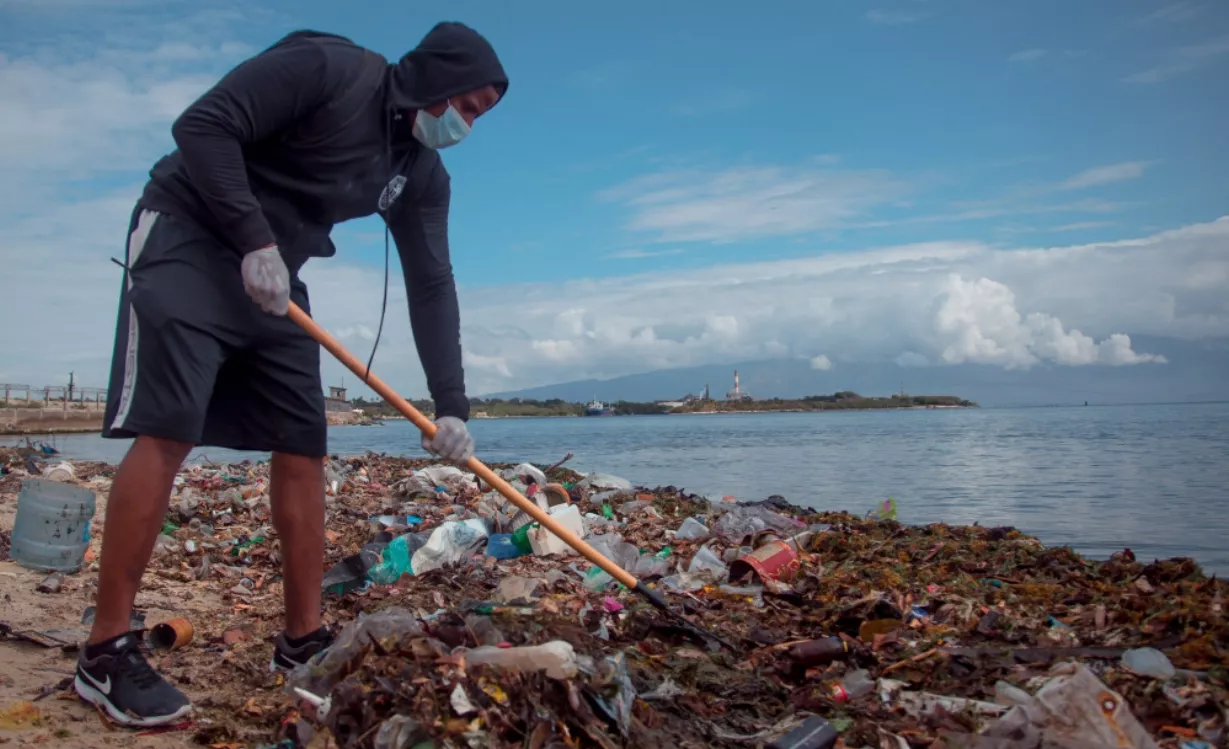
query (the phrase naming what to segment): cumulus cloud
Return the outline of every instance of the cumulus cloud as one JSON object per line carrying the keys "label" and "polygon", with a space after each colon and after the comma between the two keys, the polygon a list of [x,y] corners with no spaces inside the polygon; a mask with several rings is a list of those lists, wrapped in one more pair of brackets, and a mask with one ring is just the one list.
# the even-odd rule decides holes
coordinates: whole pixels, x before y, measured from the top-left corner
{"label": "cumulus cloud", "polygon": [[832,369],[833,364],[827,356],[822,354],[812,358],[810,361],[811,369],[819,371],[828,371]]}
{"label": "cumulus cloud", "polygon": [[[675,367],[790,356],[817,361],[894,361],[906,366],[947,366],[969,362],[1022,370],[1036,366],[1164,366],[1164,360],[1134,346],[1129,333],[1192,338],[1229,336],[1229,218],[1131,240],[1068,247],[1000,249],[977,243],[929,243],[770,262],[731,264],[691,270],[549,284],[520,284],[461,292],[468,382],[475,393]],[[380,282],[379,274],[330,260],[306,270],[318,318],[327,325],[344,326],[378,317],[378,303],[360,303]],[[419,396],[424,390],[409,334],[403,297],[396,291],[376,368]],[[518,298],[515,315],[498,299]]]}
{"label": "cumulus cloud", "polygon": [[[930,242],[764,262],[734,263],[606,278],[461,289],[464,359],[470,391],[477,393],[663,368],[764,358],[802,357],[821,367],[860,361],[895,361],[915,367],[977,362],[1006,367],[1162,365],[1160,359],[1137,349],[1126,333],[1197,337],[1229,335],[1229,218],[1125,241],[1065,247],[1000,249],[976,242]],[[183,105],[230,65],[239,46],[220,39],[161,35],[177,43],[101,52],[84,59],[43,51],[0,59],[0,95],[8,116],[0,122],[0,221],[5,237],[0,260],[14,293],[0,294],[0,319],[6,320],[4,378],[34,384],[63,381],[70,370],[83,385],[106,385],[122,273],[106,259],[121,252],[130,210],[152,161],[171,147],[167,125]],[[897,204],[909,187],[885,172],[840,170],[814,160],[796,167],[746,166],[724,171],[659,174],[626,183],[603,196],[630,212],[629,228],[644,235],[638,242],[774,241],[805,233],[855,226],[872,210]],[[331,259],[310,262],[305,270],[315,317],[365,359],[380,315],[382,269]],[[385,329],[373,369],[404,395],[426,395],[400,283],[392,283]],[[919,220],[944,221],[1060,208],[994,205]],[[1067,181],[1088,186],[1131,178],[1132,168],[1111,164]],[[325,381],[337,381],[345,370],[324,356]],[[1078,203],[1078,212],[1097,212],[1096,204]]]}
{"label": "cumulus cloud", "polygon": [[1014,293],[1006,285],[988,278],[967,279],[957,274],[951,274],[934,302],[933,315],[935,342],[942,347],[940,356],[946,364],[971,363],[997,365],[1010,369],[1027,368],[1044,361],[1073,366],[1093,364],[1122,365],[1152,362],[1164,363],[1164,357],[1136,353],[1132,350],[1129,335],[1116,333],[1099,342],[1077,330],[1067,330],[1059,319],[1043,312],[1033,312],[1023,316],[1017,307]]}
{"label": "cumulus cloud", "polygon": [[[461,289],[464,359],[470,391],[478,393],[664,368],[789,356],[826,361],[894,361],[909,366],[944,366],[971,362],[1016,369],[1037,366],[1163,366],[1163,360],[1135,347],[1127,333],[1195,338],[1229,336],[1229,222],[1228,218],[1131,240],[1069,247],[998,249],[978,243],[937,242],[768,262],[729,264],[663,274],[636,274],[605,279]],[[42,383],[74,368],[80,382],[104,383],[115,319],[79,311],[114,309],[120,272],[102,259],[114,243],[109,240],[92,263],[62,267],[51,261],[12,266],[18,285],[45,284],[51,296],[39,303],[43,314],[38,325],[10,328],[9,377]],[[352,266],[335,258],[309,263],[303,274],[312,291],[313,315],[332,331],[372,331],[379,317],[382,270]],[[387,323],[373,369],[403,393],[417,397],[427,394],[409,328],[403,289],[392,284]],[[0,317],[7,320],[29,319],[29,309],[15,294],[0,296]],[[126,199],[94,207],[91,215],[126,210]],[[334,380],[346,373],[326,356],[326,379]],[[518,300],[511,313],[505,299]]]}

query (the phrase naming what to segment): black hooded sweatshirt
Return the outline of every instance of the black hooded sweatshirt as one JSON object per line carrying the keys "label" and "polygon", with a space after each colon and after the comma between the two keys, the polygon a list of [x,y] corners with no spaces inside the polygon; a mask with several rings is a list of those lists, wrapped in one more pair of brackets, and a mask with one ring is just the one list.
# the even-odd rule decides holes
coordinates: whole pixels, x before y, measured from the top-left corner
{"label": "black hooded sweatshirt", "polygon": [[411,112],[491,84],[502,98],[509,82],[491,45],[475,31],[459,23],[440,23],[395,64],[341,36],[311,31],[295,32],[233,69],[176,120],[171,131],[178,148],[155,164],[140,203],[147,208],[194,221],[240,255],[277,244],[293,278],[309,257],[330,257],[336,252],[329,235],[335,223],[380,212],[397,246],[405,278],[413,335],[438,416],[469,417],[461,355],[458,305],[447,240],[450,180],[438,153],[413,139]]}

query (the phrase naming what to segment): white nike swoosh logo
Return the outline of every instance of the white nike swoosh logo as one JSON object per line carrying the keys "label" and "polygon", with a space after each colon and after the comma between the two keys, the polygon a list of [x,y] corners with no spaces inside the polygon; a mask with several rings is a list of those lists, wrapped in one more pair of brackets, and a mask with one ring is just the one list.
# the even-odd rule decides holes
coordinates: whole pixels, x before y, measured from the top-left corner
{"label": "white nike swoosh logo", "polygon": [[107,676],[105,682],[100,682],[90,675],[86,669],[83,668],[79,670],[82,675],[105,695],[109,695],[111,688],[111,680],[109,674]]}

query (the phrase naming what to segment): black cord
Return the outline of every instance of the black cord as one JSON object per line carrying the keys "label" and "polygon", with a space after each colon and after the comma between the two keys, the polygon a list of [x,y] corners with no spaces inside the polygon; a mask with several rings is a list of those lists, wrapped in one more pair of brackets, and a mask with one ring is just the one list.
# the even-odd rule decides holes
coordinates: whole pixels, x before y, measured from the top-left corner
{"label": "black cord", "polygon": [[[394,202],[391,190],[391,182],[384,188],[389,198],[388,204],[381,209],[385,223],[385,233],[384,238],[385,248],[384,287],[381,314],[376,336],[366,369],[364,377],[365,382],[369,379],[371,367],[380,341],[387,307],[389,279],[390,231],[388,224],[388,210]],[[385,169],[386,174],[390,174],[392,170],[392,153],[391,144],[393,136],[394,116],[392,110],[386,110]],[[389,179],[395,179],[395,174]]]}
{"label": "black cord", "polygon": [[381,337],[387,307],[389,280],[389,257],[390,253],[389,244],[389,230],[386,224],[385,240],[384,290],[380,320],[373,348],[368,361],[366,371],[364,378],[365,381],[369,379],[371,366]]}

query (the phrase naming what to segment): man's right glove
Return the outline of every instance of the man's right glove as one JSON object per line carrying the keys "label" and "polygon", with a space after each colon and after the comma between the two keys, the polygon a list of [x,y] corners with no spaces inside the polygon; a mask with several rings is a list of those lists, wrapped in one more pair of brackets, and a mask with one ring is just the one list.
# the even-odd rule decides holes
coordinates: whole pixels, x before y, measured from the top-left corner
{"label": "man's right glove", "polygon": [[436,420],[437,430],[433,438],[429,438],[424,434],[422,438],[422,447],[427,451],[457,465],[463,465],[468,459],[474,455],[474,441],[467,429],[465,422],[459,418],[451,416],[443,416]]}
{"label": "man's right glove", "polygon": [[289,304],[289,273],[277,247],[271,246],[245,254],[243,259],[241,269],[245,290],[261,309],[270,314],[283,316],[287,313]]}

